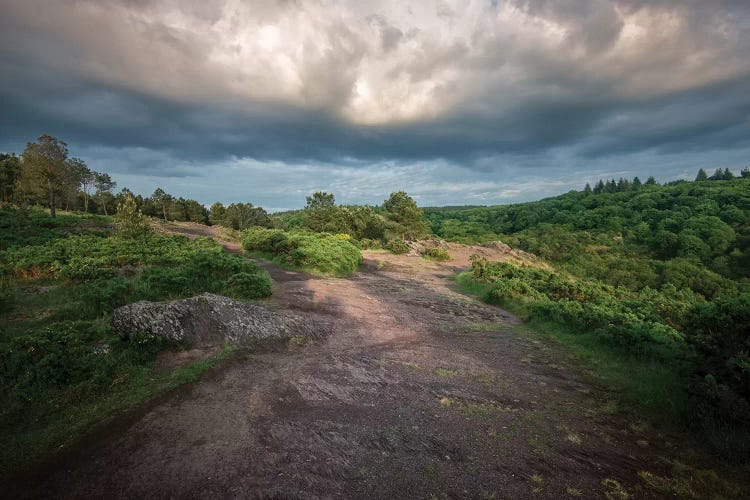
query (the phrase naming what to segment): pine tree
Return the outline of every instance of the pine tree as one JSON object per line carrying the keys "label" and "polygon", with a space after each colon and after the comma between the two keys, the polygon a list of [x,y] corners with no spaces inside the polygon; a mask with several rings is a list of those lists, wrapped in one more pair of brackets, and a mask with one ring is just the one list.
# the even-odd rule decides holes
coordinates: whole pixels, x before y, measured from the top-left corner
{"label": "pine tree", "polygon": [[142,214],[138,208],[135,199],[132,194],[128,192],[122,202],[117,205],[117,234],[123,237],[129,238],[133,238],[146,233],[150,232],[150,226],[149,222]]}
{"label": "pine tree", "polygon": [[707,179],[710,180],[723,180],[724,173],[723,172],[721,168],[717,168],[713,174]]}
{"label": "pine tree", "polygon": [[696,182],[708,180],[708,176],[703,168],[699,169],[698,173],[695,179]]}
{"label": "pine tree", "polygon": [[740,173],[741,177],[744,178],[750,178],[750,167],[745,167]]}
{"label": "pine tree", "polygon": [[635,176],[632,182],[632,184],[633,190],[637,190],[641,188],[642,187],[642,183],[638,176]]}
{"label": "pine tree", "polygon": [[604,191],[605,187],[603,181],[600,179],[596,184],[593,190],[594,194],[600,194]]}
{"label": "pine tree", "polygon": [[589,183],[587,182],[583,191],[585,196],[590,196],[592,193],[592,189]]}
{"label": "pine tree", "polygon": [[645,183],[645,185],[651,186],[652,185],[656,185],[656,182],[654,177],[650,175]]}
{"label": "pine tree", "polygon": [[724,180],[730,180],[734,179],[734,174],[727,168],[725,168],[723,173],[722,178]]}

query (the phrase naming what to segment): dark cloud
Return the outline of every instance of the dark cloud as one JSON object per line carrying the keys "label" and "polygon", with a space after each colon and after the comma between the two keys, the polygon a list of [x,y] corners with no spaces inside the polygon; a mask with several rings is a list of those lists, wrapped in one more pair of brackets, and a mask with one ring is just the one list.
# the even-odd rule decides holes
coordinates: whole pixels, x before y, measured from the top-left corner
{"label": "dark cloud", "polygon": [[[49,3],[0,1],[0,148],[18,150],[41,133],[55,134],[96,159],[96,153],[127,175],[185,178],[196,175],[195,165],[214,165],[246,159],[267,163],[364,168],[372,164],[439,162],[467,167],[481,173],[502,171],[509,163],[519,168],[537,168],[564,151],[565,159],[600,169],[613,158],[650,151],[657,155],[676,155],[715,150],[742,151],[750,147],[750,59],[750,3],[738,0],[697,1],[671,0],[519,0],[490,6],[484,2],[416,4],[408,8],[384,2],[329,10],[314,2],[257,2],[252,8],[223,2],[132,0],[102,3],[88,1]],[[132,162],[114,161],[112,152],[121,150]]]}

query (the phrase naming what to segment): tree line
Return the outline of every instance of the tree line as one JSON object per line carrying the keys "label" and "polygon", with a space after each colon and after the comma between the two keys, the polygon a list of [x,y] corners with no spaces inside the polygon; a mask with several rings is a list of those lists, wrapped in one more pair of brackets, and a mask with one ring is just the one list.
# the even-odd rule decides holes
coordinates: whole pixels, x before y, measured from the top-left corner
{"label": "tree line", "polygon": [[183,221],[219,225],[238,230],[259,226],[268,228],[301,229],[314,232],[345,233],[356,239],[386,242],[397,239],[411,239],[430,234],[422,212],[414,200],[403,191],[395,192],[380,206],[349,206],[337,205],[333,194],[320,191],[307,197],[305,209],[270,215],[261,207],[248,203],[233,203],[226,206],[218,201],[208,209],[198,201],[171,195],[161,188],[157,188],[151,196],[136,195],[126,187],[115,194],[116,183],[109,174],[93,170],[81,159],[69,156],[68,146],[64,141],[49,135],[42,135],[34,142],[28,142],[21,156],[11,153],[0,153],[0,202],[24,205],[45,205],[55,218],[57,209],[107,215],[112,214],[132,196],[138,211],[144,215],[170,221]]}
{"label": "tree line", "polygon": [[[632,181],[622,177],[618,180],[612,179],[604,181],[600,179],[592,188],[590,183],[586,183],[583,191],[584,195],[635,191],[640,189],[644,185],[649,186],[658,185],[653,176],[649,176],[644,184],[637,175]],[[739,175],[735,175],[729,168],[717,168],[713,174],[709,177],[703,168],[699,169],[698,173],[695,179],[696,182],[704,181],[731,180],[737,178],[750,178],[750,167],[746,167],[740,171]],[[664,185],[673,185],[682,182],[687,182],[678,180],[667,183]]]}
{"label": "tree line", "polygon": [[170,195],[158,187],[151,196],[134,195],[127,187],[116,193],[112,192],[118,186],[108,173],[94,171],[81,158],[70,157],[67,143],[51,135],[41,135],[36,142],[28,142],[21,155],[10,153],[0,153],[0,202],[24,205],[41,205],[49,208],[51,216],[55,218],[57,209],[107,215],[112,215],[130,194],[135,201],[138,209],[145,215],[176,221],[187,221],[208,223],[208,210],[198,201]]}

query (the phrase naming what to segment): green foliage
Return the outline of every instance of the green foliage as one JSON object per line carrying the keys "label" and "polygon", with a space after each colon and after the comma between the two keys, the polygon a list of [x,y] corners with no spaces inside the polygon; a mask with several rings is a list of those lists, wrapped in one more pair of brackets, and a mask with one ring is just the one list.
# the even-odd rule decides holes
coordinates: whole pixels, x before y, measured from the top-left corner
{"label": "green foliage", "polygon": [[117,234],[126,238],[133,238],[144,235],[150,231],[150,224],[137,207],[136,202],[132,194],[127,194],[124,200],[117,205]]}
{"label": "green foliage", "polygon": [[414,239],[423,237],[429,234],[428,228],[426,224],[423,220],[423,210],[417,206],[415,200],[402,191],[392,193],[388,199],[384,201],[383,208],[387,218],[392,224],[388,229],[394,236],[403,239]]}
{"label": "green foliage", "polygon": [[9,466],[8,456],[32,452],[27,449],[31,442],[45,442],[47,447],[58,447],[61,439],[71,435],[71,429],[54,424],[62,417],[91,411],[75,423],[78,433],[115,410],[149,397],[159,390],[189,379],[189,373],[182,373],[178,379],[168,372],[153,370],[155,355],[168,346],[155,337],[143,337],[130,340],[121,339],[112,332],[109,321],[112,309],[137,300],[162,300],[212,292],[244,299],[267,297],[271,292],[270,276],[254,263],[240,256],[225,253],[219,244],[208,238],[189,239],[152,233],[133,234],[129,237],[98,230],[95,224],[100,218],[63,215],[55,219],[38,211],[0,210],[0,223],[20,231],[2,236],[4,250],[0,254],[0,436],[10,451],[0,453],[0,472]]}
{"label": "green foliage", "polygon": [[560,323],[583,332],[589,332],[634,353],[661,356],[682,348],[684,341],[682,334],[672,327],[664,316],[674,316],[674,309],[682,310],[680,304],[663,298],[660,311],[651,301],[653,293],[648,288],[640,295],[592,280],[573,280],[553,271],[520,267],[507,263],[491,263],[483,259],[473,259],[472,270],[475,281],[493,285],[486,294],[489,301],[502,304],[511,300],[525,304],[531,318]]}
{"label": "green foliage", "polygon": [[377,239],[363,238],[359,240],[360,249],[365,250],[378,250],[383,248],[383,244],[381,240]]}
{"label": "green foliage", "polygon": [[0,153],[0,202],[9,203],[15,199],[19,182],[21,178],[22,168],[20,158],[14,154]]}
{"label": "green foliage", "polygon": [[362,259],[360,251],[353,243],[349,235],[340,234],[315,233],[296,231],[288,232],[277,229],[251,228],[242,233],[243,248],[247,251],[254,252],[261,252],[270,254],[280,262],[307,270],[340,276],[353,273],[359,265]]}
{"label": "green foliage", "polygon": [[335,198],[332,193],[324,192],[315,192],[310,196],[306,197],[306,209],[313,209],[311,210],[330,208],[335,206]]}
{"label": "green foliage", "polygon": [[256,299],[270,296],[272,292],[270,280],[264,275],[243,272],[232,275],[226,282],[226,289],[235,297],[247,299]]}
{"label": "green foliage", "polygon": [[721,297],[712,302],[695,304],[690,310],[685,320],[690,326],[689,342],[694,345],[700,357],[696,375],[699,379],[695,389],[700,398],[700,407],[703,414],[712,420],[727,424],[741,424],[750,428],[750,293],[739,296]]}
{"label": "green foliage", "polygon": [[272,227],[271,219],[263,208],[254,206],[252,203],[234,203],[225,208],[221,203],[215,203],[211,208],[211,212],[209,218],[212,224],[220,225],[237,230],[242,230],[247,228],[256,226],[267,227]]}
{"label": "green foliage", "polygon": [[735,435],[750,436],[750,293],[720,295],[710,302],[686,286],[679,288],[669,283],[660,290],[645,287],[637,292],[590,279],[572,279],[559,272],[518,266],[507,263],[492,263],[477,257],[472,262],[472,282],[482,286],[481,292],[486,300],[523,312],[527,319],[538,323],[556,325],[564,331],[593,337],[601,344],[609,345],[624,356],[633,356],[640,361],[653,360],[676,374],[682,374],[679,384],[673,383],[673,391],[680,391],[683,407],[675,409],[683,421],[701,427],[710,442],[726,458],[744,460],[748,449],[742,442],[733,442],[728,436]]}
{"label": "green foliage", "polygon": [[392,239],[387,243],[385,248],[391,252],[395,254],[404,254],[408,253],[410,249],[406,243],[402,240],[398,239]]}
{"label": "green foliage", "polygon": [[0,213],[0,251],[6,250],[13,247],[20,247],[28,245],[39,245],[51,240],[64,237],[68,235],[84,231],[91,232],[97,230],[104,231],[103,227],[110,222],[109,218],[98,216],[85,216],[59,215],[54,219],[39,209],[23,209],[1,208]]}
{"label": "green foliage", "polygon": [[12,304],[15,298],[15,284],[13,279],[9,276],[0,273],[0,308],[6,308]]}
{"label": "green foliage", "polygon": [[[746,225],[750,217],[750,179],[738,178],[730,181],[684,182],[663,186],[652,183],[635,188],[635,181],[619,192],[615,182],[609,180],[610,191],[603,182],[600,195],[576,191],[537,202],[495,207],[462,207],[428,208],[425,212],[434,232],[446,240],[473,243],[500,239],[511,245],[535,254],[578,276],[594,278],[636,291],[645,286],[660,288],[670,284],[688,288],[709,298],[719,291],[736,289],[736,282],[750,277],[750,228]],[[700,275],[694,279],[689,276],[696,273]]]}
{"label": "green foliage", "polygon": [[443,248],[439,248],[429,248],[425,249],[422,253],[423,256],[431,260],[440,261],[446,261],[451,260],[451,256],[447,250]]}

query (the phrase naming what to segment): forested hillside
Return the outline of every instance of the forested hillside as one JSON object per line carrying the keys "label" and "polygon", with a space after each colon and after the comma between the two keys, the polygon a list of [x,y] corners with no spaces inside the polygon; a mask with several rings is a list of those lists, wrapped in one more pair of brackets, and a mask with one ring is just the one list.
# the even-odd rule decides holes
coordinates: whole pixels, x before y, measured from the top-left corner
{"label": "forested hillside", "polygon": [[655,184],[631,187],[626,190],[596,194],[592,191],[573,191],[561,196],[530,203],[490,207],[460,208],[426,208],[425,213],[434,233],[450,241],[473,243],[499,239],[558,264],[575,275],[593,277],[635,290],[644,286],[659,287],[670,283],[680,288],[689,288],[706,297],[713,297],[722,289],[737,287],[731,280],[744,280],[750,275],[750,180],[747,176],[727,181],[677,182],[663,186]]}
{"label": "forested hillside", "polygon": [[[659,185],[652,181],[612,181],[536,202],[504,206],[424,209],[434,233],[449,240],[466,243],[499,240],[543,257],[556,267],[550,272],[476,260],[473,265],[472,282],[489,287],[483,291],[487,299],[524,313],[528,319],[552,325],[552,329],[580,336],[573,343],[592,343],[622,352],[624,364],[634,355],[632,374],[622,362],[621,386],[639,404],[699,426],[721,452],[739,458],[747,454],[750,419],[750,188],[750,172],[746,169],[738,179],[728,171],[719,171],[709,178],[702,170],[695,182],[680,181]],[[594,347],[594,357],[605,354]]]}

